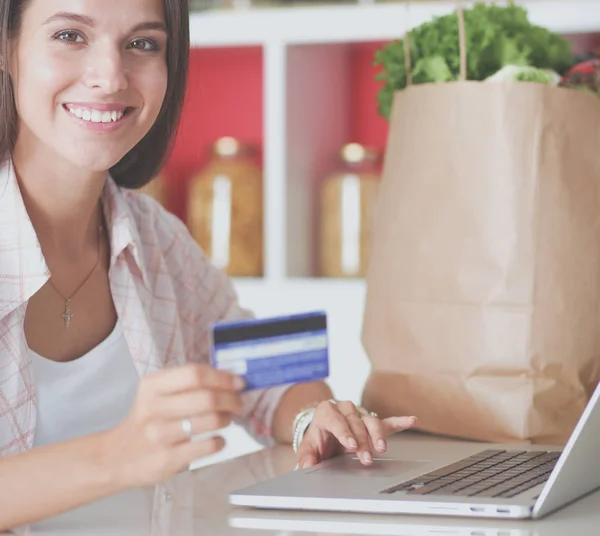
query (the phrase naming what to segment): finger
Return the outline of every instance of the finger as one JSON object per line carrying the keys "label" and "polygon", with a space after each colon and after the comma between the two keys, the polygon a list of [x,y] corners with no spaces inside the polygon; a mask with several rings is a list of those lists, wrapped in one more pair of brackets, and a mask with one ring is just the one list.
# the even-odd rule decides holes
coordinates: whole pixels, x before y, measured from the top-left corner
{"label": "finger", "polygon": [[[144,427],[143,432],[148,441],[155,444],[172,445],[185,442],[189,442],[191,438],[190,433],[185,430],[183,424],[183,419],[168,421],[156,421]],[[227,413],[212,413],[189,418],[192,426],[191,433],[192,436],[218,430],[226,427],[230,425],[232,420],[232,415]]]}
{"label": "finger", "polygon": [[350,401],[341,401],[336,404],[337,409],[341,414],[345,416],[357,413],[357,410],[355,405]]}
{"label": "finger", "polygon": [[370,437],[371,443],[378,452],[383,453],[387,450],[387,443],[385,439],[387,435],[386,432],[386,426],[382,420],[372,416],[364,416],[362,419],[365,427]]}
{"label": "finger", "polygon": [[209,389],[219,389],[233,391],[239,391],[245,386],[242,378],[227,371],[216,369],[208,365],[188,364],[186,365],[165,369],[146,378],[148,382],[159,394],[166,395],[188,391],[202,388]]}
{"label": "finger", "polygon": [[161,401],[158,410],[160,416],[170,419],[178,419],[187,418],[191,415],[199,415],[213,413],[230,413],[236,415],[240,415],[243,409],[243,404],[239,394],[230,392],[214,390],[196,390],[164,397]]}
{"label": "finger", "polygon": [[320,456],[317,450],[309,442],[305,440],[301,445],[299,449],[297,454],[298,466],[303,469],[315,466],[321,461]]}
{"label": "finger", "polygon": [[417,423],[417,418],[413,416],[409,417],[391,417],[381,420],[385,436],[387,436],[393,433],[403,431],[411,428]]}
{"label": "finger", "polygon": [[372,447],[369,434],[361,417],[359,414],[356,413],[346,416],[346,420],[358,444],[357,455],[360,460],[363,464],[373,464]]}
{"label": "finger", "polygon": [[223,437],[219,436],[215,436],[201,441],[186,442],[173,448],[173,457],[177,462],[178,471],[186,468],[195,460],[220,452],[225,446],[225,441]]}

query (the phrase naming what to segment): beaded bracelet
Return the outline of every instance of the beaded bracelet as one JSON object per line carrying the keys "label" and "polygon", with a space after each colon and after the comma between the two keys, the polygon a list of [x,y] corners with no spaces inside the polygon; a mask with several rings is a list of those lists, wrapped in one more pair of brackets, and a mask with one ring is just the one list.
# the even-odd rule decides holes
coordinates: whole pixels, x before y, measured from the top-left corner
{"label": "beaded bracelet", "polygon": [[316,408],[312,407],[301,411],[296,417],[294,421],[293,428],[293,437],[292,446],[295,453],[297,453],[300,444],[308,428],[312,421]]}

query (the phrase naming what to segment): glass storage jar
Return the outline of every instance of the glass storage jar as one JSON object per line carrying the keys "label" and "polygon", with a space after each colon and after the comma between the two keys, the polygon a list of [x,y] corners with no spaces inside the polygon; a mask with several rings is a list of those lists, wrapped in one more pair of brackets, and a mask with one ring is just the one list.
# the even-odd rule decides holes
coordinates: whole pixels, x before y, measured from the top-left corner
{"label": "glass storage jar", "polygon": [[380,160],[381,154],[378,150],[356,143],[350,143],[343,146],[339,155],[340,167],[323,180],[321,187],[320,201],[319,275],[325,277],[345,278],[350,277],[365,277],[368,263],[370,237],[373,214],[379,189],[381,171]]}
{"label": "glass storage jar", "polygon": [[212,146],[212,156],[206,167],[192,180],[189,194],[188,211],[188,227],[214,265],[233,277],[259,277],[263,275],[263,195],[262,172],[254,148],[231,137],[224,137],[217,140]]}

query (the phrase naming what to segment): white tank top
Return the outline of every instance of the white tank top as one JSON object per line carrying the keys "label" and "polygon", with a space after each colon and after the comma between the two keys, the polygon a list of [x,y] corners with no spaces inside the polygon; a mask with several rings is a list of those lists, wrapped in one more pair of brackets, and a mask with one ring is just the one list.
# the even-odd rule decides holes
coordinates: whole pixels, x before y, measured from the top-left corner
{"label": "white tank top", "polygon": [[117,322],[112,332],[106,339],[84,356],[69,362],[56,362],[42,357],[30,350],[36,387],[37,411],[37,422],[33,448],[109,429],[118,424],[127,416],[136,394],[139,378],[131,357],[120,323]]}
{"label": "white tank top", "polygon": [[[36,387],[37,409],[37,422],[33,447],[38,447],[109,429],[120,423],[127,415],[135,398],[139,381],[139,377],[128,349],[121,325],[117,322],[111,334],[87,354],[73,361],[64,363],[49,360],[30,350]],[[149,490],[130,490],[34,525],[34,530],[60,530],[90,528],[133,528],[144,531],[149,524],[151,516],[152,494]]]}

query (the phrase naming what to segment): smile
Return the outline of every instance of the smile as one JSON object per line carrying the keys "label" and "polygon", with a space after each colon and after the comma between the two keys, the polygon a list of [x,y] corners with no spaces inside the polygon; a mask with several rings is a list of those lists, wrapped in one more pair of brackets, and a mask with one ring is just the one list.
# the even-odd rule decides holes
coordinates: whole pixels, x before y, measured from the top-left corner
{"label": "smile", "polygon": [[92,123],[115,123],[119,121],[126,115],[130,108],[117,108],[110,110],[101,110],[89,107],[67,104],[63,106],[70,114],[84,121]]}

